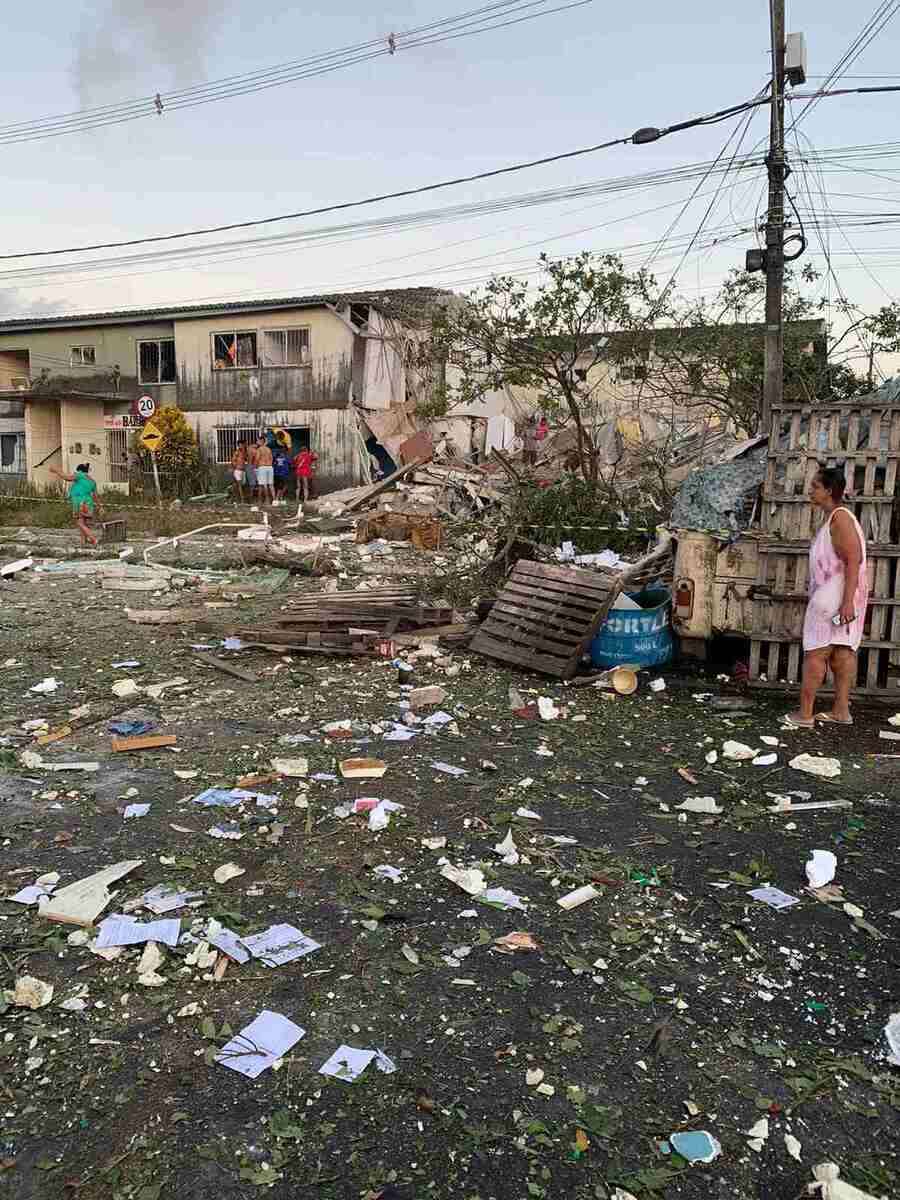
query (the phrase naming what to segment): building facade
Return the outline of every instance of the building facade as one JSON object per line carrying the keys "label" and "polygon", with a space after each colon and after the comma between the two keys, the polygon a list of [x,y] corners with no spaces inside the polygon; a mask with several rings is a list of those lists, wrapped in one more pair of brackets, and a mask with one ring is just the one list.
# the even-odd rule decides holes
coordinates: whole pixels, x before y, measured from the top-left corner
{"label": "building facade", "polygon": [[0,397],[19,404],[24,414],[24,464],[29,480],[38,485],[51,483],[50,465],[69,472],[77,462],[89,461],[99,485],[125,489],[128,485],[128,447],[139,397],[150,396],[158,408],[174,405],[182,410],[195,431],[205,460],[226,468],[237,443],[271,427],[288,430],[296,450],[310,445],[319,456],[318,473],[321,488],[348,486],[369,479],[366,412],[379,413],[412,400],[419,385],[411,368],[410,344],[432,308],[450,295],[435,289],[401,289],[383,292],[290,298],[79,316],[0,321]]}

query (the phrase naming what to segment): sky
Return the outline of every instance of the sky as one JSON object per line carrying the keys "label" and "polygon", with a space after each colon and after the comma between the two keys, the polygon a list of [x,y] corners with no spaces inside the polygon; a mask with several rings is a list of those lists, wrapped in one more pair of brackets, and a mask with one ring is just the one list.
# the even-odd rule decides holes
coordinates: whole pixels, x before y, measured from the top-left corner
{"label": "sky", "polygon": [[[192,108],[172,109],[108,128],[3,145],[1,253],[105,242],[247,220],[389,192],[596,144],[648,125],[666,125],[748,99],[764,84],[769,68],[767,3],[691,1],[616,6],[592,2],[484,33],[385,55],[325,75]],[[720,180],[717,175],[609,195],[596,194],[399,229],[343,233],[322,243],[242,247],[219,258],[110,264],[126,252],[0,262],[0,315],[87,311],[230,298],[425,284],[468,290],[496,270],[534,271],[538,254],[623,251],[630,266],[646,264],[657,239],[694,234]],[[390,36],[467,10],[460,0],[394,0],[380,7],[342,0],[316,12],[265,0],[250,5],[227,0],[47,0],[39,7],[15,5],[5,15],[2,127],[160,93],[164,104],[179,89]],[[865,158],[795,171],[793,183],[801,211],[830,207],[844,229],[822,233],[834,269],[813,292],[835,302],[842,293],[869,311],[900,295],[900,254],[891,225],[863,227],[849,217],[895,210],[897,162],[883,146]],[[736,119],[636,147],[630,145],[417,197],[251,231],[252,235],[287,233],[493,200],[715,159],[738,124]],[[663,282],[678,265],[677,286],[690,298],[709,293],[756,242],[752,228],[765,199],[762,168],[725,177],[704,235],[682,264],[682,245],[666,244],[648,261]],[[824,99],[801,121],[804,153],[894,141],[899,93]],[[810,87],[826,76],[871,14],[869,6],[789,0],[787,27],[806,34]],[[842,80],[845,86],[895,82],[899,15],[850,68],[850,76],[894,76]],[[744,136],[741,151],[757,149],[767,135],[767,114],[761,109]],[[748,230],[717,246],[707,245],[712,227]],[[819,238],[811,232],[805,261],[826,267]],[[104,260],[88,272],[59,271],[60,262]]]}

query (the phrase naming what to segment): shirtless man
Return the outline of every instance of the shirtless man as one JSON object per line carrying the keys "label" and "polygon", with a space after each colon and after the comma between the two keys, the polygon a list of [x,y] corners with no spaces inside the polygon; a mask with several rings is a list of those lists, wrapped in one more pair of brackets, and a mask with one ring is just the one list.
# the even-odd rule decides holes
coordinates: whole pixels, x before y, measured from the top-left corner
{"label": "shirtless man", "polygon": [[275,503],[273,459],[273,454],[266,441],[265,437],[260,437],[257,444],[256,467],[257,482],[260,502],[265,504],[267,496],[269,505]]}

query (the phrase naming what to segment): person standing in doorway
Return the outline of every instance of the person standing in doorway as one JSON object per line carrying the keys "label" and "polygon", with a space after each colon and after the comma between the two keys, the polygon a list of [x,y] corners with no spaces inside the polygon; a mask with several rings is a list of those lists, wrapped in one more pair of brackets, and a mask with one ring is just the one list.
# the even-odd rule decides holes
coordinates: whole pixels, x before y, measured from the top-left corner
{"label": "person standing in doorway", "polygon": [[273,454],[273,464],[275,495],[275,504],[280,505],[286,503],[286,496],[289,484],[292,468],[291,458],[279,442]]}
{"label": "person standing in doorway", "polygon": [[257,497],[257,489],[258,485],[257,472],[258,450],[258,442],[255,442],[247,448],[246,475],[249,497],[251,504]]}
{"label": "person standing in doorway", "polygon": [[273,455],[265,436],[260,436],[257,444],[256,465],[256,472],[260,503],[265,503],[267,499],[270,504],[274,504],[275,500],[274,484]]}
{"label": "person standing in doorway", "polygon": [[307,446],[300,451],[294,460],[294,467],[296,478],[296,500],[308,501],[310,497],[311,483],[318,456]]}
{"label": "person standing in doorway", "polygon": [[90,528],[90,522],[94,516],[100,514],[100,504],[98,499],[96,482],[90,477],[90,462],[77,465],[74,474],[67,474],[52,465],[47,469],[60,479],[70,483],[69,498],[76,524],[80,532],[82,548],[89,544],[95,548],[99,541]]}
{"label": "person standing in doorway", "polygon": [[[856,678],[858,649],[862,638],[868,597],[865,538],[861,526],[851,511],[842,504],[846,480],[842,470],[821,465],[808,490],[811,502],[825,513],[824,524],[811,544],[809,556],[809,598],[803,628],[803,669],[799,710],[788,715],[785,721],[794,728],[812,729],[817,721],[831,725],[853,725],[849,709],[849,695]],[[815,714],[814,709],[817,692],[824,682],[829,666],[834,676],[834,698],[831,710]]]}
{"label": "person standing in doorway", "polygon": [[246,474],[247,458],[247,449],[245,440],[240,438],[231,459],[232,477],[235,484],[240,502],[244,503],[244,491],[243,487]]}

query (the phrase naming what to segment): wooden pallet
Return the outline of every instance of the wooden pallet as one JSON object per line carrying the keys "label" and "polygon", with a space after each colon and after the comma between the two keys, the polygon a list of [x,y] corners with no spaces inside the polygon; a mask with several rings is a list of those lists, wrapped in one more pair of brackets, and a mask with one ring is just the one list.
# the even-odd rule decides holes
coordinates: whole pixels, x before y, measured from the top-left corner
{"label": "wooden pallet", "polygon": [[573,677],[590,642],[606,615],[618,588],[607,579],[589,570],[519,560],[472,641],[470,649],[489,658],[564,679]]}
{"label": "wooden pallet", "polygon": [[860,402],[811,406],[788,403],[774,410],[761,510],[761,529],[783,540],[809,540],[816,532],[824,516],[809,504],[807,492],[820,463],[843,468],[848,492],[847,505],[856,515],[867,539],[877,543],[896,542],[895,495],[900,457],[900,404],[885,404],[877,408]]}

